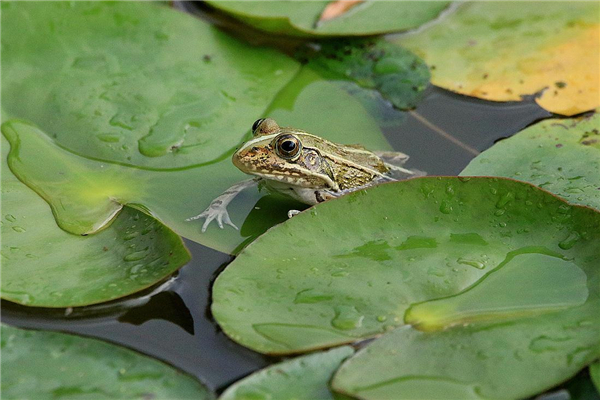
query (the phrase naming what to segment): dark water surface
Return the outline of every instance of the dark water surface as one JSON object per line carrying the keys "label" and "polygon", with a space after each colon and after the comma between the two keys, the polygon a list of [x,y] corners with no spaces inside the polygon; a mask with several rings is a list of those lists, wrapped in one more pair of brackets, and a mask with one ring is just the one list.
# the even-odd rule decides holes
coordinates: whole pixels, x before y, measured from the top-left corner
{"label": "dark water surface", "polygon": [[[212,389],[219,390],[238,379],[277,360],[256,353],[234,343],[223,334],[211,317],[209,309],[211,283],[220,271],[233,257],[186,240],[194,258],[175,277],[154,288],[119,301],[74,309],[32,309],[2,300],[2,321],[13,326],[69,332],[100,338],[126,346],[165,361],[197,377]],[[536,121],[551,116],[531,99],[517,103],[494,103],[460,96],[438,88],[430,88],[418,108],[412,112],[402,114],[381,100],[377,117],[386,136],[393,148],[411,155],[408,166],[426,171],[431,175],[457,175],[477,153],[491,146],[495,141],[510,136]],[[204,10],[201,16],[212,21],[215,17]],[[196,6],[181,3],[180,8]]]}

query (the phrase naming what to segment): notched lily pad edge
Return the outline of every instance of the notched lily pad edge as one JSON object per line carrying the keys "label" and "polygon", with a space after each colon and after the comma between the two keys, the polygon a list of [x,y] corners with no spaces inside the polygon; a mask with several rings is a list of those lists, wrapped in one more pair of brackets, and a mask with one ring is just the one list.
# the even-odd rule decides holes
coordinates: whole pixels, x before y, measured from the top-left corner
{"label": "notched lily pad edge", "polygon": [[[416,180],[429,180],[433,181],[441,178],[450,179],[462,182],[473,180],[493,180],[510,181],[528,186],[538,190],[571,207],[582,209],[585,212],[591,212],[595,214],[600,214],[600,210],[595,209],[593,207],[570,203],[561,197],[543,188],[541,188],[531,183],[511,178],[492,176],[454,176],[431,175],[427,176],[417,177],[402,181],[388,182],[376,186],[389,185],[397,185],[407,181]],[[383,332],[371,336],[359,338],[351,338],[347,341],[341,341],[331,346],[326,345],[307,348],[303,351],[288,352],[284,351],[269,351],[265,352],[255,349],[251,350],[270,356],[294,356],[311,352],[325,350],[346,345],[351,346],[358,350],[365,346],[369,343],[385,335],[390,332]],[[256,243],[261,241],[263,237],[287,222],[287,221],[271,227],[256,239],[245,247],[240,249],[237,254],[238,256],[248,248]],[[340,197],[329,200],[328,202],[337,201],[348,196],[359,195],[373,188],[367,188],[352,192]],[[245,347],[247,347],[234,338],[218,321],[216,321],[219,326],[225,335],[233,341]],[[300,213],[312,212],[319,204],[311,206]],[[401,329],[412,325],[400,325],[391,330]],[[213,284],[213,287],[222,275],[220,273]],[[211,313],[214,303],[212,301],[211,306]],[[227,269],[228,265],[221,273]],[[405,312],[404,318],[407,317]]]}

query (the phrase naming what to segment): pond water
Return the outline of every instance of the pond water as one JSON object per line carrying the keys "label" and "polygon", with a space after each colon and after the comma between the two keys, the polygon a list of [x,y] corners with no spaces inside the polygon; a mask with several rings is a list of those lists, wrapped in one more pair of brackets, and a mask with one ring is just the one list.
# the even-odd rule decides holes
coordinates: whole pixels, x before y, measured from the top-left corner
{"label": "pond water", "polygon": [[[222,333],[210,314],[210,288],[219,271],[232,260],[231,256],[190,241],[185,241],[194,258],[176,276],[144,292],[116,301],[99,305],[72,309],[52,309],[28,308],[2,300],[2,322],[20,327],[63,331],[99,338],[126,346],[165,361],[197,377],[212,389],[220,390],[242,377],[278,360],[253,352],[231,341]],[[533,98],[517,103],[493,103],[465,97],[438,88],[430,87],[416,110],[406,113],[398,111],[382,100],[371,110],[392,147],[411,156],[407,166],[425,171],[431,175],[457,175],[477,153],[490,147],[494,142],[510,136],[536,121],[552,116],[536,104]],[[230,30],[232,25],[226,18],[222,18],[207,10],[198,10],[191,4],[177,3],[178,7],[195,13]],[[265,39],[254,32],[248,37],[256,44]],[[296,41],[275,44],[288,48],[298,45]],[[233,32],[238,37],[247,33]]]}

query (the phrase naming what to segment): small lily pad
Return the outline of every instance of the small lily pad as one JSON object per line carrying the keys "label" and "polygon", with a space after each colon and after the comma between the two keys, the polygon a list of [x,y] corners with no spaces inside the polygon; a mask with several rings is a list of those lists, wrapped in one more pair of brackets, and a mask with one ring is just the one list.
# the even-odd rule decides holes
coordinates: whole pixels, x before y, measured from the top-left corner
{"label": "small lily pad", "polygon": [[344,360],[354,353],[353,347],[345,346],[323,352],[319,352],[299,357],[276,364],[259,371],[237,382],[231,386],[220,396],[218,400],[280,399],[329,400],[342,399],[329,390],[329,382],[333,374]]}
{"label": "small lily pad", "polygon": [[2,277],[0,289],[1,297],[23,305],[45,307],[65,307],[85,305],[107,301],[136,292],[154,284],[168,276],[189,261],[190,256],[180,237],[162,224],[140,211],[126,207],[110,227],[97,234],[89,236],[79,236],[68,233],[58,227],[47,203],[12,174],[6,162],[9,145],[2,137],[2,250]]}
{"label": "small lily pad", "polygon": [[309,59],[309,66],[330,79],[344,79],[353,81],[362,87],[376,90],[396,107],[402,110],[414,108],[422,97],[424,91],[428,85],[430,76],[428,68],[425,63],[412,52],[383,40],[368,39],[370,40],[336,41],[322,43],[319,51],[312,56],[306,55]]}
{"label": "small lily pad", "polygon": [[195,379],[161,362],[127,349],[97,340],[59,333],[25,330],[3,325],[1,329],[2,371],[2,399],[110,399],[182,399],[207,400],[215,397],[201,384]]}
{"label": "small lily pad", "polygon": [[274,33],[295,36],[309,37],[336,36],[362,36],[401,31],[417,27],[437,16],[448,6],[449,2],[444,1],[428,2],[403,2],[369,1],[362,2],[331,19],[321,20],[322,14],[331,1],[287,1],[265,2],[231,1],[206,1],[212,6],[230,14],[234,17],[258,29]]}
{"label": "small lily pad", "polygon": [[598,64],[600,53],[598,38],[600,34],[600,5],[596,2],[531,2],[473,1],[461,3],[456,11],[426,28],[415,33],[398,37],[393,41],[411,50],[424,59],[432,69],[432,84],[463,94],[496,101],[509,101],[520,100],[522,96],[544,92],[536,100],[539,105],[552,112],[564,115],[573,115],[600,107],[600,74]]}
{"label": "small lily pad", "polygon": [[[318,205],[272,229],[247,247],[218,277],[213,288],[213,314],[225,333],[238,342],[259,352],[281,354],[311,350],[378,336],[405,323],[405,313],[413,304],[459,294],[499,268],[504,271],[489,279],[499,283],[472,291],[468,302],[457,301],[429,311],[426,305],[412,307],[412,317],[431,329],[483,320],[506,321],[518,315],[542,315],[566,308],[579,307],[590,296],[585,277],[600,255],[594,241],[599,239],[600,215],[593,210],[569,205],[548,193],[526,183],[497,178],[478,178],[426,177],[382,185]],[[525,291],[518,296],[509,290],[520,278]],[[542,280],[536,278],[536,271],[551,276]],[[486,297],[487,291],[503,293],[509,294]],[[538,279],[547,290],[535,290]],[[523,264],[532,265],[532,269],[522,271]]]}
{"label": "small lily pad", "polygon": [[529,182],[558,195],[564,198],[571,203],[589,206],[600,210],[600,114],[596,113],[591,116],[573,120],[555,119],[546,120],[536,124],[509,138],[499,142],[474,159],[470,163],[460,174],[464,176],[478,175],[507,177]]}

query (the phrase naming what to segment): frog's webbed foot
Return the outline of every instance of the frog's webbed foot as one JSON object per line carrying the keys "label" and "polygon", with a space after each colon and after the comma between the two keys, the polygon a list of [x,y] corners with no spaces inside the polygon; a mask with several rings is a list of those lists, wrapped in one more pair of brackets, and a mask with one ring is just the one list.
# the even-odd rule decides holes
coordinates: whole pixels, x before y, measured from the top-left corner
{"label": "frog's webbed foot", "polygon": [[226,208],[220,200],[215,199],[206,210],[205,209],[202,213],[190,218],[186,219],[186,221],[191,221],[202,218],[205,218],[205,222],[202,226],[201,231],[204,233],[209,225],[213,220],[216,220],[219,228],[223,229],[224,223],[231,226],[237,230],[238,228],[231,220]]}
{"label": "frog's webbed foot", "polygon": [[250,179],[238,183],[232,186],[210,203],[209,207],[199,214],[193,217],[185,219],[188,221],[192,221],[202,218],[206,218],[201,230],[204,234],[210,224],[214,219],[222,230],[225,224],[231,226],[237,230],[239,229],[231,220],[227,210],[228,205],[240,192],[249,187],[256,185],[259,179]]}
{"label": "frog's webbed foot", "polygon": [[293,209],[291,210],[289,210],[287,214],[289,219],[290,219],[294,216],[299,214],[302,211]]}

